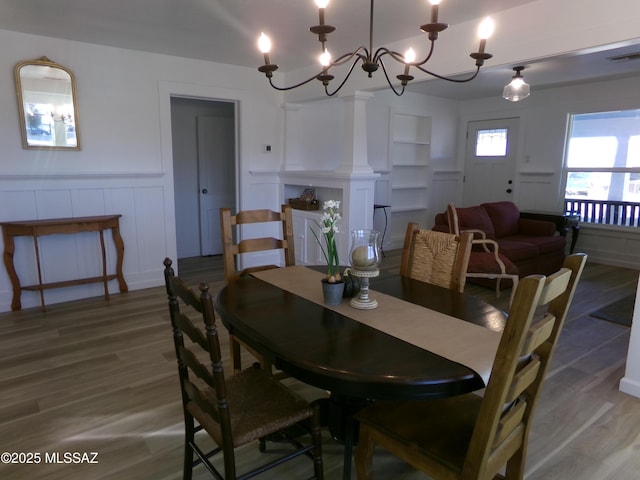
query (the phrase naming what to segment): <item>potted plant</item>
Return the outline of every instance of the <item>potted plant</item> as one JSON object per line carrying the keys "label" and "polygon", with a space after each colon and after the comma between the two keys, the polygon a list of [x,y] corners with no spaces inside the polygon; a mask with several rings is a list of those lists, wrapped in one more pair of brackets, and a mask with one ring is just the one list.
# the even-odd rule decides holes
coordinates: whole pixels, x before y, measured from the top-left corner
{"label": "potted plant", "polygon": [[[331,304],[335,304],[339,303],[343,295],[344,283],[339,271],[340,266],[336,238],[336,234],[340,233],[338,221],[342,218],[338,210],[340,205],[340,201],[328,200],[323,203],[323,213],[320,220],[315,223],[319,226],[320,235],[312,229],[310,229],[319,245],[327,264],[327,276],[322,280],[323,284],[323,292],[325,292],[325,303]],[[332,294],[327,293],[331,290],[336,292]],[[324,238],[324,243],[321,239],[320,236]],[[328,295],[332,295],[332,298],[328,298]]]}

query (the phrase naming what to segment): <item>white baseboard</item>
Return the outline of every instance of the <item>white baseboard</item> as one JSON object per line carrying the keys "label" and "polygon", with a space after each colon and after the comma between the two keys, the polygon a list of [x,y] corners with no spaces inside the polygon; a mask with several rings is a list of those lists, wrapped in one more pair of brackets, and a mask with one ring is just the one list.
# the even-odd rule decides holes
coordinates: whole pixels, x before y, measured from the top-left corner
{"label": "white baseboard", "polygon": [[629,378],[625,377],[620,380],[619,390],[624,393],[640,398],[640,382]]}

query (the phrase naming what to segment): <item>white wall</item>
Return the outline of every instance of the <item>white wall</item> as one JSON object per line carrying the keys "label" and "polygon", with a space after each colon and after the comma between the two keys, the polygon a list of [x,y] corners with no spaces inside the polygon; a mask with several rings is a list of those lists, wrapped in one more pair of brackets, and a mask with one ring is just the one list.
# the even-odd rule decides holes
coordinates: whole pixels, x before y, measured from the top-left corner
{"label": "white wall", "polygon": [[[514,184],[514,200],[522,210],[563,211],[563,176],[562,171],[567,123],[570,114],[640,108],[640,96],[637,91],[640,80],[640,75],[630,78],[590,83],[538,91],[533,84],[531,96],[521,102],[513,103],[505,101],[499,97],[464,102],[461,106],[459,137],[459,163],[464,162],[464,131],[469,121],[519,116],[521,133],[517,147],[517,177]],[[608,264],[640,269],[640,233],[635,227],[613,227],[583,224],[577,246],[578,250],[588,253],[591,261]],[[443,210],[447,203],[441,202]]]}
{"label": "white wall", "polygon": [[[132,290],[161,284],[161,263],[164,256],[176,257],[170,102],[171,95],[239,101],[238,208],[268,207],[277,208],[281,200],[279,172],[286,149],[288,166],[300,162],[304,168],[327,169],[339,164],[342,149],[341,124],[344,114],[335,115],[340,100],[316,105],[319,117],[308,116],[295,128],[284,128],[283,96],[270,88],[262,76],[251,69],[9,32],[0,30],[0,71],[4,73],[4,88],[0,90],[0,140],[3,146],[0,156],[0,220],[123,213],[122,228],[125,244],[125,276]],[[614,106],[638,108],[637,79],[598,86],[581,86],[574,89],[537,92],[534,85],[532,97],[521,104],[508,105],[499,98],[461,104],[439,99],[393,98],[387,93],[376,94],[368,104],[368,148],[371,165],[376,169],[384,167],[388,115],[382,113],[392,106],[425,109],[433,118],[430,212],[421,222],[428,226],[434,213],[442,209],[448,200],[459,198],[461,190],[462,127],[468,120],[518,115],[522,117],[522,154],[530,155],[528,164],[521,161],[518,188],[520,205],[529,209],[543,196],[539,209],[558,206],[560,178],[558,163],[564,139],[564,119],[568,111]],[[605,16],[598,0],[539,0],[495,15],[498,29],[491,41],[492,65],[505,64],[624,41],[637,36],[637,18],[627,13],[635,10],[637,0],[610,0]],[[15,63],[44,55],[70,68],[76,74],[82,151],[76,152],[22,150],[12,73]],[[94,273],[95,239],[81,235],[72,241],[52,237],[42,239],[45,281]],[[475,22],[452,27],[442,39],[441,54],[432,66],[438,71],[455,74],[469,69],[467,56],[447,55],[446,51],[461,52],[475,44]],[[634,239],[625,240],[622,250],[602,242],[584,226],[581,236],[593,260],[619,261],[635,246]],[[16,265],[23,283],[33,283],[35,271],[31,246],[27,240],[17,244]],[[101,294],[98,285],[46,291],[47,303]],[[11,290],[4,268],[0,272],[0,311],[9,310]],[[369,80],[360,75],[348,86],[349,90],[381,87],[384,82],[380,74]],[[318,84],[311,93],[308,89],[295,90],[285,98],[289,102],[303,102],[318,96]],[[27,292],[23,296],[24,307],[38,305],[36,294]],[[272,145],[272,153],[262,153],[264,144]]]}
{"label": "white wall", "polygon": [[[162,284],[162,261],[165,256],[176,258],[176,245],[169,96],[173,94],[198,98],[229,99],[240,102],[239,174],[239,205],[244,208],[267,203],[278,205],[278,184],[254,178],[248,172],[255,168],[278,170],[282,156],[282,96],[265,85],[262,78],[251,69],[9,32],[0,30],[0,71],[4,73],[4,88],[0,89],[0,106],[4,114],[0,118],[0,221],[122,213],[121,229],[125,245],[124,274],[130,290]],[[21,143],[13,74],[15,63],[44,56],[71,69],[76,76],[82,151],[23,150]],[[82,234],[71,237],[50,236],[41,238],[41,256],[45,282],[95,275],[99,272],[99,243],[96,236]],[[22,284],[37,283],[32,241],[21,237],[16,244],[15,262]],[[46,291],[45,298],[47,304],[102,294],[98,284]],[[8,277],[3,267],[0,271],[0,311],[9,311],[12,291]],[[24,308],[38,305],[38,294],[24,291],[21,299]],[[264,155],[262,144],[274,145],[272,153]],[[112,246],[108,243],[110,265],[113,265]],[[117,291],[117,284],[111,281],[110,290]]]}
{"label": "white wall", "polygon": [[[637,92],[640,76],[537,91],[533,84],[531,97],[516,103],[507,102],[499,96],[462,102],[412,94],[397,97],[387,90],[377,92],[367,103],[368,158],[373,170],[381,173],[377,190],[378,199],[389,187],[389,116],[392,109],[431,116],[433,120],[431,140],[431,163],[429,187],[429,207],[426,217],[410,219],[430,228],[436,213],[444,211],[449,201],[463,206],[463,178],[465,155],[465,136],[467,123],[472,121],[516,117],[520,117],[520,134],[518,138],[516,165],[517,174],[514,185],[514,200],[522,210],[563,211],[563,182],[562,167],[567,121],[571,113],[640,108],[640,97]],[[342,140],[340,127],[343,111],[339,98],[301,104],[295,115],[295,122],[286,122],[286,135],[295,138],[296,161],[302,169],[313,170],[337,165],[335,158],[338,154]],[[640,269],[640,235],[636,228],[617,228],[583,225],[577,248],[589,254],[591,261]],[[401,247],[403,231],[402,226],[394,225],[392,217],[384,246],[389,249]]]}
{"label": "white wall", "polygon": [[[367,155],[369,164],[380,176],[376,183],[376,203],[389,203],[391,196],[390,189],[389,124],[392,111],[427,115],[433,117],[431,137],[431,163],[430,170],[437,179],[454,171],[459,172],[457,155],[458,101],[407,93],[400,98],[388,90],[374,92],[373,97],[366,102]],[[327,170],[332,171],[340,165],[345,140],[345,103],[339,98],[329,98],[322,100],[315,100],[288,106],[285,127],[286,148],[285,159],[287,169],[297,169],[310,171]],[[385,249],[401,248],[407,221],[414,221],[426,227],[431,227],[434,215],[440,210],[429,207],[426,213],[417,213],[412,217],[402,214],[402,223],[394,222],[393,214],[388,211],[388,228],[385,238]],[[377,213],[375,228],[382,230],[384,217]],[[430,197],[439,191],[437,181],[436,188],[429,192]]]}

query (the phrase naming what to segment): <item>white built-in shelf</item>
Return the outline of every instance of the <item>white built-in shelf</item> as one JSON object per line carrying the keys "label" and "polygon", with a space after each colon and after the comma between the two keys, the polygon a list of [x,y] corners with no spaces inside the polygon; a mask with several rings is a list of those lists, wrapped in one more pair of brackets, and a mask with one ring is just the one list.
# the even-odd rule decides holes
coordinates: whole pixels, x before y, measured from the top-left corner
{"label": "white built-in shelf", "polygon": [[391,207],[391,215],[389,237],[398,241],[402,241],[406,228],[407,222],[415,222],[424,223],[425,217],[429,202],[429,183],[431,155],[431,117],[413,112],[403,111],[392,107],[390,111],[389,124],[390,128],[389,137],[389,165],[391,172],[391,181],[387,188]]}

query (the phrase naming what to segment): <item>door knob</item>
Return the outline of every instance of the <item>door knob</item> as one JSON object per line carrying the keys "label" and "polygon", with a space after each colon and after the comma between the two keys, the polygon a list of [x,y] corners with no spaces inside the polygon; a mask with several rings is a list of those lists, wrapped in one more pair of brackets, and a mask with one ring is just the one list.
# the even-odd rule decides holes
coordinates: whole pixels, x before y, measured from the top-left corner
{"label": "door knob", "polygon": [[207,194],[208,192],[209,191],[205,188],[206,189],[202,189],[201,193],[203,194]]}

